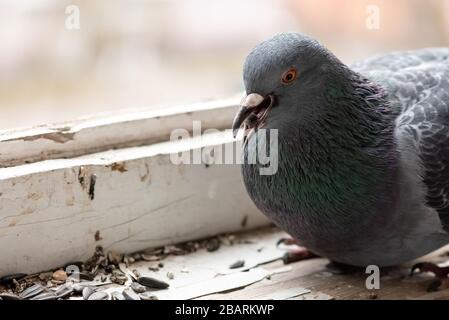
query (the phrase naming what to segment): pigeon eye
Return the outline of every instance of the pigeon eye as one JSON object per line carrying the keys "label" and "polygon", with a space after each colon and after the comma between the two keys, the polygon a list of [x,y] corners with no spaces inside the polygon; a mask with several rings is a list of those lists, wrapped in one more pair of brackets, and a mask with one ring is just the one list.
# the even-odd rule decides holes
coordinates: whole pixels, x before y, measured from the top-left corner
{"label": "pigeon eye", "polygon": [[296,68],[292,68],[288,70],[282,75],[281,82],[284,84],[289,84],[295,80],[297,75],[297,71]]}

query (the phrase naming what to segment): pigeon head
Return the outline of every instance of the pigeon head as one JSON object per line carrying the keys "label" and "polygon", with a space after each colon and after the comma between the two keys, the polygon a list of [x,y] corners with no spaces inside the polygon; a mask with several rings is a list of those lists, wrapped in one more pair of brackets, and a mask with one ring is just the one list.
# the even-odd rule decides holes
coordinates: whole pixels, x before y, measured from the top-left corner
{"label": "pigeon head", "polygon": [[316,106],[317,98],[326,87],[329,80],[345,72],[347,68],[329,51],[314,39],[297,33],[282,33],[257,45],[248,55],[244,64],[243,76],[246,94],[242,101],[241,106],[234,120],[233,125],[234,137],[242,125],[245,131],[245,138],[253,130],[270,123],[274,126],[284,119],[292,118],[293,113],[297,119],[313,114],[320,114]]}

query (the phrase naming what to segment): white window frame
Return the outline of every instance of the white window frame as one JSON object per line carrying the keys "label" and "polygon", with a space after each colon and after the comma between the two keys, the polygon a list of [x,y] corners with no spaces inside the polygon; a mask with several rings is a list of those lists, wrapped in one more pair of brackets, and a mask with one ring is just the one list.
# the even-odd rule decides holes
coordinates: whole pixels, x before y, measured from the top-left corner
{"label": "white window frame", "polygon": [[231,232],[268,225],[267,221],[249,199],[242,182],[239,165],[174,165],[169,155],[206,146],[236,144],[231,134],[208,134],[205,139],[174,142],[169,140],[172,130],[182,128],[191,131],[193,121],[200,121],[203,131],[210,128],[221,130],[228,128],[238,107],[239,99],[231,99],[163,109],[126,112],[94,117],[54,126],[42,126],[26,129],[0,131],[0,276],[19,272],[32,273],[57,267],[73,261],[85,261],[99,244],[108,250],[129,252]]}

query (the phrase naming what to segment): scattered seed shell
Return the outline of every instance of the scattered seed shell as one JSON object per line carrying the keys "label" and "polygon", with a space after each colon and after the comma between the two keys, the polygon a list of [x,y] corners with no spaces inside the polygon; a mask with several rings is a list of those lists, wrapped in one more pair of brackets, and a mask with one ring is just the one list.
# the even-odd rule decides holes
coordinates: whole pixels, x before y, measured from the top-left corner
{"label": "scattered seed shell", "polygon": [[89,286],[85,286],[87,287],[84,287],[82,291],[82,295],[84,300],[88,300],[91,295],[95,292],[95,289]]}
{"label": "scattered seed shell", "polygon": [[220,247],[220,242],[218,238],[213,238],[209,240],[208,239],[206,246],[206,250],[209,252],[213,252],[219,249]]}
{"label": "scattered seed shell", "polygon": [[30,287],[24,290],[20,295],[21,298],[24,299],[28,299],[33,297],[41,293],[45,290],[45,287],[40,284],[35,284]]}
{"label": "scattered seed shell", "polygon": [[10,293],[0,293],[0,298],[4,300],[20,300],[22,299],[18,296],[14,294]]}
{"label": "scattered seed shell", "polygon": [[89,296],[87,300],[109,300],[109,294],[107,292],[101,291],[98,291],[94,292]]}
{"label": "scattered seed shell", "polygon": [[126,299],[123,294],[117,291],[113,291],[111,295],[113,300],[126,300]]}
{"label": "scattered seed shell", "polygon": [[23,278],[28,275],[24,273],[16,273],[18,274],[13,274],[4,276],[0,278],[0,284],[10,284],[14,281],[12,280],[18,280]]}
{"label": "scattered seed shell", "polygon": [[64,285],[60,287],[55,291],[55,293],[59,300],[60,299],[64,298],[72,294],[74,291],[73,287],[69,285]]}
{"label": "scattered seed shell", "polygon": [[148,291],[145,292],[138,295],[141,299],[142,300],[159,300],[157,296],[152,293]]}
{"label": "scattered seed shell", "polygon": [[53,280],[60,281],[66,281],[68,277],[66,272],[64,270],[60,269],[56,271],[55,271],[52,276]]}
{"label": "scattered seed shell", "polygon": [[134,291],[129,288],[123,291],[123,296],[124,296],[126,300],[140,300],[139,294],[138,296]]}
{"label": "scattered seed shell", "polygon": [[130,287],[137,293],[142,293],[146,291],[147,289],[146,287],[142,285],[137,282],[133,282]]}
{"label": "scattered seed shell", "polygon": [[235,269],[243,267],[245,265],[245,261],[243,260],[239,260],[235,262],[228,267],[231,269]]}
{"label": "scattered seed shell", "polygon": [[153,255],[143,254],[141,255],[143,260],[148,261],[156,261],[160,260],[160,257],[156,255]]}
{"label": "scattered seed shell", "polygon": [[121,261],[122,263],[123,258],[124,258],[123,254],[121,254],[117,252],[113,251],[109,251],[107,255],[108,257],[109,262],[115,265],[118,265]]}
{"label": "scattered seed shell", "polygon": [[47,292],[43,292],[40,294],[29,299],[32,300],[56,300],[58,298],[56,294],[54,292],[50,291],[45,291]]}
{"label": "scattered seed shell", "polygon": [[134,269],[133,268],[132,272],[136,277],[140,277],[140,272],[138,270]]}
{"label": "scattered seed shell", "polygon": [[41,281],[49,281],[52,277],[53,273],[51,272],[43,272],[45,273],[40,273],[38,277]]}
{"label": "scattered seed shell", "polygon": [[144,276],[137,278],[137,282],[147,287],[159,289],[165,289],[169,287],[169,284],[165,282],[151,277]]}

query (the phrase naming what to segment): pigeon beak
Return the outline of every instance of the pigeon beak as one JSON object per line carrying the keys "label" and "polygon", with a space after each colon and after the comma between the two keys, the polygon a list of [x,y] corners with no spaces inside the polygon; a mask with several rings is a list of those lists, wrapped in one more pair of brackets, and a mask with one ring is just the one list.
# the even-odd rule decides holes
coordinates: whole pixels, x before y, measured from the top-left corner
{"label": "pigeon beak", "polygon": [[252,112],[254,108],[256,108],[263,103],[266,99],[261,95],[256,93],[252,93],[244,97],[239,110],[235,117],[233,121],[232,127],[234,139],[236,137],[239,130],[242,124],[245,120]]}

